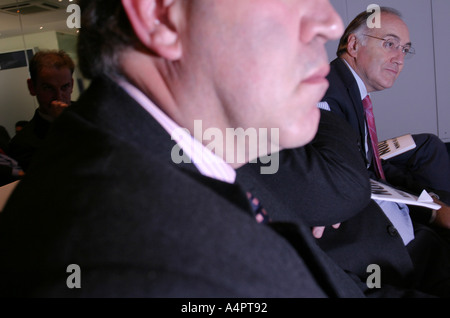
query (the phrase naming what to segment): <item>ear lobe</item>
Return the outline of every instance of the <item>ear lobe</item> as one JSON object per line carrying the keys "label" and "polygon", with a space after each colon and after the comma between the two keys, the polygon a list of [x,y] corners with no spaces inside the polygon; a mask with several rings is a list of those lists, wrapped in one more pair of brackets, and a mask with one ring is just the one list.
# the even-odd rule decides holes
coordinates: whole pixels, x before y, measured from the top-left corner
{"label": "ear lobe", "polygon": [[142,0],[122,0],[122,4],[126,12],[131,25],[141,43],[153,52],[160,56],[169,60],[175,60],[181,57],[181,43],[179,39],[179,35],[173,26],[172,21],[170,21],[170,8],[174,1]]}
{"label": "ear lobe", "polygon": [[151,35],[152,44],[150,48],[155,52],[161,56],[169,60],[176,60],[180,58],[182,54],[182,48],[180,39],[179,34],[168,26],[162,23],[158,23],[154,31]]}

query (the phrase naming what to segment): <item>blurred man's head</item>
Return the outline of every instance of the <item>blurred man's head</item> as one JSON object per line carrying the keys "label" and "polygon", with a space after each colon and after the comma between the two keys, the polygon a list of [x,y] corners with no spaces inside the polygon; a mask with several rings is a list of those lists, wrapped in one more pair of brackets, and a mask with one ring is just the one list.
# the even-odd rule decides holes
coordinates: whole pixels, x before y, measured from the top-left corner
{"label": "blurred man's head", "polygon": [[39,109],[43,114],[56,118],[59,114],[61,109],[71,104],[71,96],[73,89],[73,80],[74,64],[71,58],[63,51],[40,51],[34,55],[30,62],[30,79],[27,80],[29,90],[31,95],[37,98],[39,105]]}
{"label": "blurred man's head", "polygon": [[[169,1],[117,0],[81,0],[83,14],[79,45],[80,67],[87,77],[107,75],[111,77],[123,77],[136,86],[150,98],[181,127],[194,131],[194,121],[202,119],[203,129],[216,128],[221,131],[231,128],[279,129],[279,140],[273,140],[268,136],[261,136],[270,146],[286,148],[298,147],[310,141],[316,133],[320,114],[316,106],[329,86],[325,78],[329,70],[328,59],[324,45],[329,39],[337,39],[343,32],[342,21],[327,0],[173,0]],[[226,142],[223,151],[228,151]]]}

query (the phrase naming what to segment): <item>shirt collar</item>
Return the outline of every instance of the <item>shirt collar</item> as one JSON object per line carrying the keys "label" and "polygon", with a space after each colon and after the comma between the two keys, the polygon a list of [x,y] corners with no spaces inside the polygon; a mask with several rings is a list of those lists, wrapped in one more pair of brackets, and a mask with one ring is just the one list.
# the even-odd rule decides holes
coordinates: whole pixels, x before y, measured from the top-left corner
{"label": "shirt collar", "polygon": [[119,80],[119,85],[132,97],[164,128],[183,151],[192,161],[199,171],[204,175],[231,184],[235,182],[236,176],[235,170],[221,158],[213,153],[200,142],[192,136],[189,132],[178,125],[137,88],[128,82],[123,80]]}

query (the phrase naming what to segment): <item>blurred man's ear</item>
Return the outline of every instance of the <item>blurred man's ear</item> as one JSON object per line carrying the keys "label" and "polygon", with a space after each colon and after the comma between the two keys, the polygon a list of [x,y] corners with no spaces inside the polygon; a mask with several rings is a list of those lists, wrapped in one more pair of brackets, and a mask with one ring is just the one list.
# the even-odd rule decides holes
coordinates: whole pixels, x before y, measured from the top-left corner
{"label": "blurred man's ear", "polygon": [[30,93],[30,95],[35,96],[36,96],[35,88],[32,80],[30,79],[28,79],[27,82],[28,89]]}
{"label": "blurred man's ear", "polygon": [[153,52],[159,56],[169,60],[176,60],[180,58],[182,54],[182,50],[181,43],[175,21],[170,20],[179,15],[169,14],[175,5],[180,0],[122,0],[122,3],[131,25],[142,44]]}

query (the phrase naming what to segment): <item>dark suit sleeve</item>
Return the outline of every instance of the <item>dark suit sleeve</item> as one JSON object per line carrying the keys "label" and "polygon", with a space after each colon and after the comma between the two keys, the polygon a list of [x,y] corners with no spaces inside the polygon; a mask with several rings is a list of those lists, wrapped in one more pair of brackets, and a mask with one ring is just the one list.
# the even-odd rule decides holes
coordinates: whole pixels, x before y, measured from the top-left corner
{"label": "dark suit sleeve", "polygon": [[[368,203],[370,199],[370,186],[367,171],[363,162],[359,159],[358,138],[346,122],[331,112],[321,111],[321,119],[317,135],[311,143],[305,147],[305,162],[306,168],[303,176],[299,176],[303,183],[302,189],[305,193],[301,195],[292,193],[293,201],[296,207],[307,206],[309,211],[307,218],[309,223],[313,226],[322,225],[329,225],[341,222],[359,213]],[[283,158],[287,161],[290,156],[295,157],[296,150],[292,150],[293,154],[285,154],[287,158]],[[291,169],[294,170],[293,162],[290,162]]]}
{"label": "dark suit sleeve", "polygon": [[[256,196],[264,198],[264,205],[270,212],[272,219],[279,221],[305,222],[308,226],[319,226],[336,224],[345,221],[360,212],[368,203],[370,199],[370,186],[367,171],[362,161],[360,160],[356,137],[346,122],[330,112],[322,110],[320,123],[317,135],[313,141],[304,147],[281,151],[279,155],[279,168],[277,173],[269,175],[260,174],[260,164],[248,164],[238,170],[238,180],[254,192]],[[281,204],[285,208],[280,208]]]}
{"label": "dark suit sleeve", "polygon": [[322,101],[327,103],[330,109],[330,111],[336,114],[342,118],[347,119],[348,117],[346,114],[345,107],[342,107],[342,106],[338,100],[332,96],[328,96],[327,94]]}

